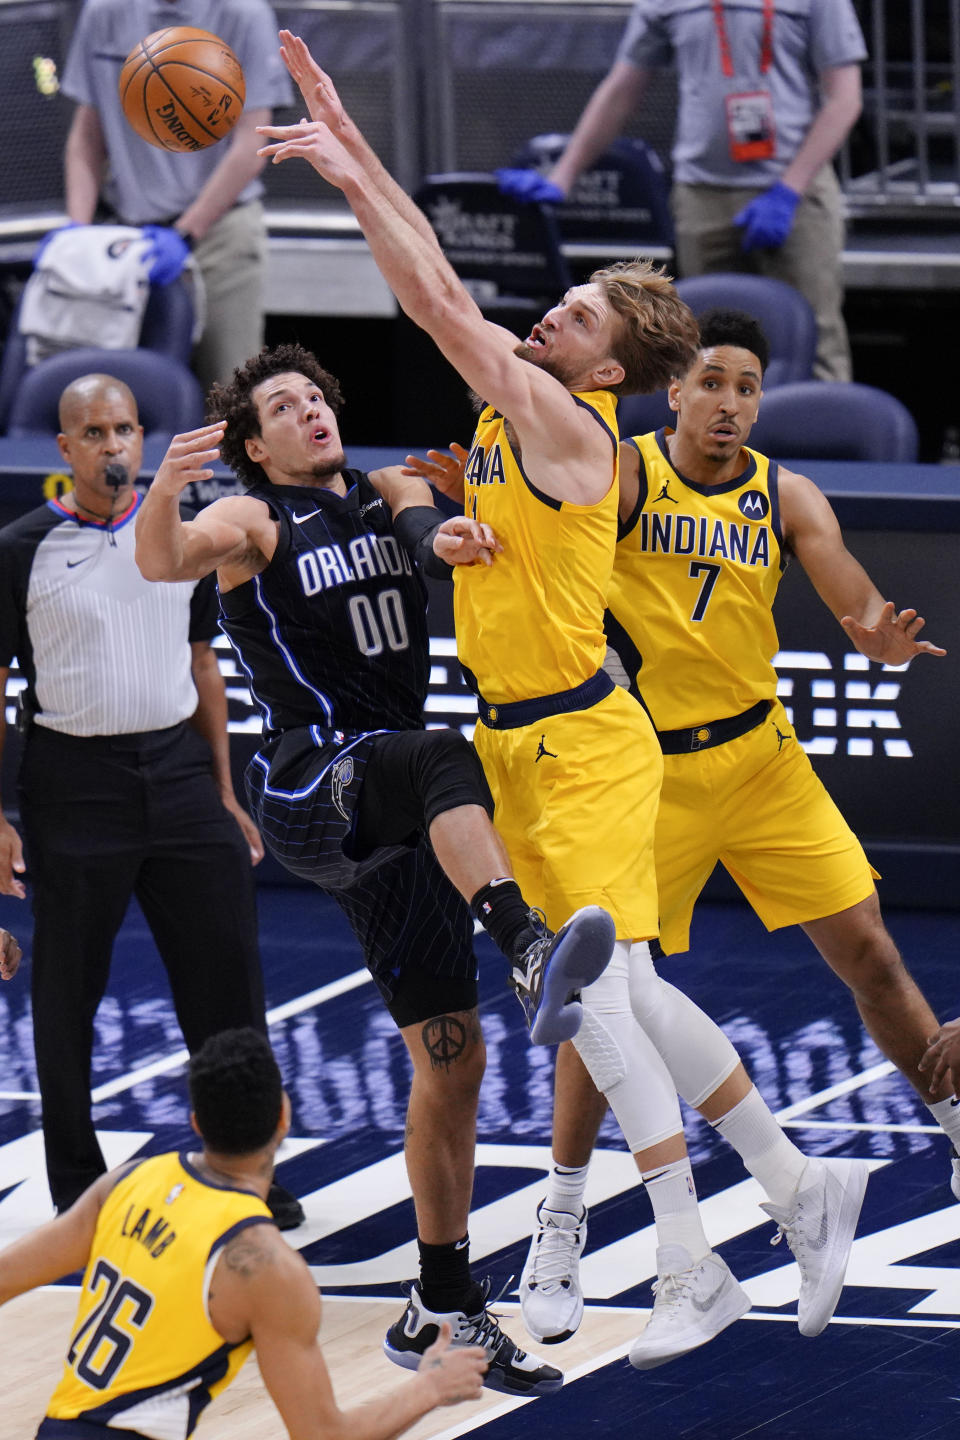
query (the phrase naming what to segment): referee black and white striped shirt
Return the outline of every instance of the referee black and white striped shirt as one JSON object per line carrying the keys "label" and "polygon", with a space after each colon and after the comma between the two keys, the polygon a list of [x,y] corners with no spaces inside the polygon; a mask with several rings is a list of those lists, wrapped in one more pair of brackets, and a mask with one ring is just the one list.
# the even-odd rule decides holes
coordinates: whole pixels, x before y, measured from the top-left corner
{"label": "referee black and white striped shirt", "polygon": [[144,579],[136,566],[134,522],[142,498],[137,493],[126,510],[109,522],[82,519],[58,500],[51,500],[0,530],[0,668],[8,668],[15,657],[27,683],[25,703],[36,724],[73,736],[118,735],[169,728],[192,716],[198,699],[191,672],[190,641],[211,639],[217,632],[216,592],[212,580],[158,585]]}

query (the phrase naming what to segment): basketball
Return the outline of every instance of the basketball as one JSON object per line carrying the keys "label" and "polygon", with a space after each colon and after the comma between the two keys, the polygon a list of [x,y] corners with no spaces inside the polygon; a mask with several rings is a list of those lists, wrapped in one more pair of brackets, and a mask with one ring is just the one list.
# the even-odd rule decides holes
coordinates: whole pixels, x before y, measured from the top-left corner
{"label": "basketball", "polygon": [[244,107],[245,83],[242,67],[233,51],[215,35],[198,28],[181,26],[164,28],[147,36],[131,51],[121,70],[118,86],[123,113],[134,131],[149,144],[174,152],[196,152],[220,141],[232,128]]}

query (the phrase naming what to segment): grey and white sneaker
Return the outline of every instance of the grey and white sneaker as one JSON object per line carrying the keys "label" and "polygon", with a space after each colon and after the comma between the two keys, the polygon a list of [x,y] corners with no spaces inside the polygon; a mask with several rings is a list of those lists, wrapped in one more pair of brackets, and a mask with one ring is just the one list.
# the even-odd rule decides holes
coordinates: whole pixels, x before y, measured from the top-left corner
{"label": "grey and white sneaker", "polygon": [[524,1009],[534,1044],[552,1045],[573,1038],[579,1029],[583,1015],[578,992],[598,979],[612,956],[616,937],[614,921],[608,912],[597,906],[586,906],[575,912],[556,934],[551,933],[537,911],[531,911],[530,919],[543,932],[517,959],[508,978]]}
{"label": "grey and white sneaker", "polygon": [[952,1173],[950,1183],[951,1190],[956,1200],[960,1202],[960,1159],[955,1148],[952,1151],[951,1161]]}
{"label": "grey and white sneaker", "polygon": [[537,1211],[538,1229],[532,1240],[519,1286],[522,1319],[527,1330],[537,1343],[549,1344],[560,1343],[574,1334],[580,1325],[584,1307],[583,1297],[579,1282],[579,1262],[587,1236],[587,1212],[585,1207],[579,1220],[573,1213],[549,1209],[542,1202]]}
{"label": "grey and white sneaker", "polygon": [[646,1326],[629,1351],[629,1362],[639,1370],[651,1369],[676,1358],[709,1341],[751,1308],[750,1299],[720,1256],[711,1251],[694,1265],[686,1248],[675,1243],[657,1248],[658,1279],[653,1286],[655,1298],[653,1309]]}
{"label": "grey and white sneaker", "polygon": [[804,1336],[815,1336],[825,1328],[833,1314],[839,1299],[869,1175],[869,1167],[865,1161],[812,1157],[808,1161],[791,1208],[785,1209],[763,1201],[761,1208],[779,1225],[778,1233],[770,1243],[775,1245],[785,1237],[799,1268],[801,1281],[798,1309],[798,1328]]}
{"label": "grey and white sneaker", "polygon": [[417,1370],[425,1350],[434,1342],[444,1321],[450,1323],[452,1345],[480,1345],[488,1352],[489,1360],[483,1381],[484,1386],[515,1396],[533,1397],[551,1394],[560,1389],[563,1383],[562,1372],[517,1347],[500,1328],[497,1317],[487,1308],[486,1301],[490,1286],[489,1278],[483,1284],[484,1307],[476,1314],[469,1316],[462,1312],[437,1313],[425,1307],[417,1282],[411,1282],[407,1288],[408,1304],[402,1317],[389,1328],[383,1344],[384,1352],[391,1361],[405,1368]]}

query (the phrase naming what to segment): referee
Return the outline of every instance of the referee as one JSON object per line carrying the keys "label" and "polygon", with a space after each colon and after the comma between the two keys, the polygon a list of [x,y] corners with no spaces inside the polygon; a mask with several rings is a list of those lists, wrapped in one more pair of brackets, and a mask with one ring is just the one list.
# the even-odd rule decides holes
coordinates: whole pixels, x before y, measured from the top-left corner
{"label": "referee", "polygon": [[[20,811],[33,894],[32,1009],[47,1171],[54,1206],[62,1213],[106,1169],[91,1117],[90,1075],[95,1013],[107,987],[113,944],[133,894],[142,907],[169,978],[176,1013],[190,1052],[222,1029],[249,1026],[266,1030],[252,867],[264,854],[258,831],[235,797],[229,770],[225,691],[210,641],[218,631],[213,583],[155,586],[143,580],[134,561],[134,520],[142,499],[133,486],[141,464],[143,435],[133,394],[109,375],[87,375],[73,382],[61,395],[59,447],[73,473],[74,489],[0,529],[0,698],[15,656],[27,683],[22,699],[25,734],[19,780]],[[17,832],[0,812],[0,892],[24,898],[24,855]],[[284,1229],[304,1218],[297,1199],[274,1185],[269,1204]],[[0,705],[0,747],[5,734],[5,706]]]}

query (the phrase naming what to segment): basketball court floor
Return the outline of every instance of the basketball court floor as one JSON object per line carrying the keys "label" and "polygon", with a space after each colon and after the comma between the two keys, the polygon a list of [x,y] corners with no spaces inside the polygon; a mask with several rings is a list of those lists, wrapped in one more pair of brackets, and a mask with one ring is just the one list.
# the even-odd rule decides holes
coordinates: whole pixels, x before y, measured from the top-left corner
{"label": "basketball court floor", "polygon": [[[758,1208],[759,1191],[730,1150],[694,1115],[687,1131],[707,1231],[751,1296],[753,1310],[708,1346],[651,1373],[635,1373],[624,1356],[649,1313],[655,1249],[648,1202],[609,1119],[591,1175],[588,1252],[582,1271],[589,1307],[579,1336],[541,1353],[567,1371],[560,1395],[522,1404],[488,1392],[482,1402],[436,1412],[410,1432],[413,1436],[515,1440],[519,1437],[643,1436],[645,1440],[875,1440],[942,1440],[960,1435],[960,1207],[949,1193],[949,1148],[907,1086],[867,1040],[851,1002],[798,931],[768,936],[744,905],[712,903],[697,911],[691,955],[669,963],[669,974],[725,1026],[768,1102],[809,1153],[866,1157],[874,1165],[845,1287],[834,1322],[816,1340],[800,1337],[795,1324],[798,1277],[785,1246],[770,1247],[776,1228]],[[327,1299],[322,1335],[341,1404],[357,1403],[404,1381],[379,1350],[383,1332],[402,1307],[401,1282],[416,1274],[413,1215],[401,1156],[408,1061],[337,909],[317,891],[266,885],[260,891],[262,943],[273,1041],[294,1105],[293,1137],[282,1153],[279,1177],[304,1200],[308,1223],[287,1237],[303,1253]],[[549,1153],[552,1052],[528,1046],[519,1005],[504,987],[505,965],[481,936],[482,1016],[490,1058],[480,1107],[478,1165],[471,1233],[476,1273],[490,1276],[506,1329],[523,1343],[515,1290]],[[189,1145],[182,1044],[156,956],[139,913],[133,912],[118,943],[110,991],[99,1013],[94,1077],[97,1124],[108,1161]],[[0,989],[0,1242],[4,1244],[49,1216],[32,1051],[27,960],[18,977]],[[74,1303],[68,1286],[25,1297],[0,1311],[1,1440],[31,1438],[59,1369]],[[887,921],[941,1019],[960,1013],[960,912],[890,911]],[[250,1361],[240,1379],[199,1424],[198,1440],[282,1440],[283,1428]],[[29,936],[27,906],[2,899],[0,923]]]}

